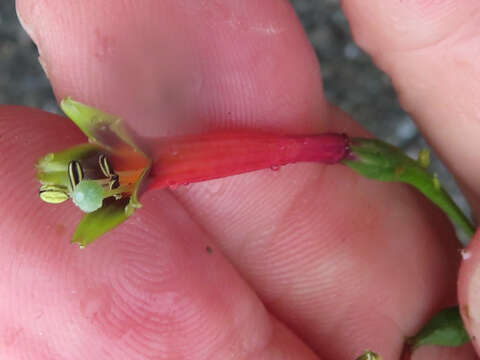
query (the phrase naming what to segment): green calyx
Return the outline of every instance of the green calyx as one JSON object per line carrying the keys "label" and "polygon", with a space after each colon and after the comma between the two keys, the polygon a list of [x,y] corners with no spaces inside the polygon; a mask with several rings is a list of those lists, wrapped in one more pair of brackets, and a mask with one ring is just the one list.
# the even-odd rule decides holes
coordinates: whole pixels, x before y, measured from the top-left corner
{"label": "green calyx", "polygon": [[414,336],[409,338],[407,342],[414,349],[423,345],[434,345],[454,347],[462,345],[470,341],[470,337],[464,328],[460,313],[458,306],[453,306],[442,310],[432,317],[422,329]]}

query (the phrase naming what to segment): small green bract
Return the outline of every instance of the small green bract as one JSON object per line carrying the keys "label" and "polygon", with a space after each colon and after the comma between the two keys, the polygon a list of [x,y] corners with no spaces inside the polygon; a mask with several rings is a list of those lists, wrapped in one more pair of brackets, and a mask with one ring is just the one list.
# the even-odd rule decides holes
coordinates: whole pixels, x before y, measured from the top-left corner
{"label": "small green bract", "polygon": [[75,204],[83,211],[89,213],[94,211],[102,207],[103,199],[103,189],[101,185],[94,181],[90,180],[84,180],[79,183],[76,187],[72,195],[72,199]]}

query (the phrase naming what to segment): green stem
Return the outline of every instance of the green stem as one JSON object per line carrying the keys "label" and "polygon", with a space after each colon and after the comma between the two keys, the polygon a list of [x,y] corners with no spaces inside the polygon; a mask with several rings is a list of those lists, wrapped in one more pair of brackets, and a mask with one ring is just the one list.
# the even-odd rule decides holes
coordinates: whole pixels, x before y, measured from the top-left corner
{"label": "green stem", "polygon": [[415,160],[407,156],[399,149],[385,142],[375,139],[351,138],[351,157],[342,162],[365,177],[382,181],[401,182],[406,183],[415,187],[442,210],[446,213],[448,217],[464,231],[470,238],[474,235],[475,229],[473,225],[448,194],[440,183],[436,175],[428,172],[427,168],[429,164],[427,151],[422,151],[419,155],[419,159]]}

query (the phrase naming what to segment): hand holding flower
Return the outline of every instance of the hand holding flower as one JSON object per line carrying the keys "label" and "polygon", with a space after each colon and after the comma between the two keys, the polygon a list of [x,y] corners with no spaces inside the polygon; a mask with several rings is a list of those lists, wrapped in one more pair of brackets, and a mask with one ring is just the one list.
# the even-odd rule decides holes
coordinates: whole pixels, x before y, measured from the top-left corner
{"label": "hand holding flower", "polygon": [[[0,210],[3,247],[0,259],[6,266],[0,284],[3,293],[8,294],[1,306],[4,345],[0,354],[9,358],[38,356],[68,358],[97,358],[105,355],[120,358],[160,358],[223,359],[234,354],[241,358],[353,358],[369,347],[387,359],[399,357],[403,337],[414,333],[436,309],[454,302],[459,247],[446,218],[414,192],[404,186],[366,181],[345,167],[299,164],[200,183],[170,191],[147,192],[136,215],[82,251],[65,243],[79,219],[79,211],[68,202],[53,207],[38,200],[38,185],[33,178],[32,166],[42,155],[85,142],[85,136],[62,118],[31,109],[3,107],[0,123],[2,164],[0,181],[3,193],[8,194]],[[288,134],[347,133],[357,137],[366,135],[351,119],[325,102],[317,61],[288,3],[279,1],[215,2],[132,2],[34,2],[18,0],[19,14],[38,46],[58,99],[68,95],[125,119],[134,132],[149,139],[242,129]],[[350,0],[344,4],[362,44],[382,56],[383,66],[402,88],[409,79],[428,79],[428,56],[407,63],[405,58],[421,52],[395,52],[398,62],[388,56],[389,48],[417,39],[418,25],[414,36],[392,33],[409,26],[391,26],[383,22],[394,9],[397,21],[406,22],[422,13],[410,3],[380,3]],[[452,72],[441,72],[441,83],[452,85],[447,88],[419,86],[404,92],[405,100],[448,158],[475,152],[462,148],[476,142],[445,139],[466,139],[477,132],[471,127],[448,127],[448,119],[458,119],[456,107],[443,106],[454,98],[449,89],[464,89]],[[442,358],[438,352],[464,360],[473,357],[470,347],[459,350],[426,349],[419,356]],[[469,164],[456,167],[459,177],[469,185],[477,177]],[[461,298],[468,298],[469,277],[460,281]],[[442,128],[450,132],[466,130],[464,136],[445,137]],[[468,13],[468,0],[455,8]],[[112,156],[108,156],[116,173],[119,168]],[[429,126],[440,118],[442,127]],[[464,77],[471,88],[473,77]],[[460,18],[460,11],[447,19]]]}

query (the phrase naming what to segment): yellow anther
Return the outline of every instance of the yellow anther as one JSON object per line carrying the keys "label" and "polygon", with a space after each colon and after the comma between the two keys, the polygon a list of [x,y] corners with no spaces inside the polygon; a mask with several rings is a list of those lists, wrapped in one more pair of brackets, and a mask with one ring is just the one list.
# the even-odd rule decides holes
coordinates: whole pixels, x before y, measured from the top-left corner
{"label": "yellow anther", "polygon": [[53,204],[57,204],[66,201],[69,197],[66,187],[59,185],[46,184],[41,186],[39,193],[40,198],[45,202]]}

